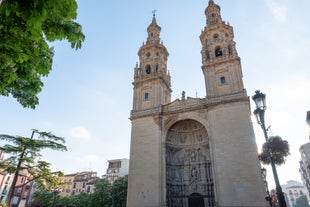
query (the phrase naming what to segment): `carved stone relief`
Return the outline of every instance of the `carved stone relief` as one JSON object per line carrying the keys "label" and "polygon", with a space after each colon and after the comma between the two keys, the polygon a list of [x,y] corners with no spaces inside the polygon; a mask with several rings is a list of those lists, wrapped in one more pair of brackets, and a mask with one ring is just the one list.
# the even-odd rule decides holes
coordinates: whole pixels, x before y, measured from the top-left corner
{"label": "carved stone relief", "polygon": [[170,128],[167,134],[166,145],[166,176],[167,198],[167,204],[169,207],[176,206],[187,206],[190,195],[197,193],[203,196],[206,201],[204,206],[212,206],[214,198],[213,189],[212,166],[211,163],[209,145],[209,139],[208,134],[204,126],[198,122],[193,120],[184,120],[179,122],[178,122]]}

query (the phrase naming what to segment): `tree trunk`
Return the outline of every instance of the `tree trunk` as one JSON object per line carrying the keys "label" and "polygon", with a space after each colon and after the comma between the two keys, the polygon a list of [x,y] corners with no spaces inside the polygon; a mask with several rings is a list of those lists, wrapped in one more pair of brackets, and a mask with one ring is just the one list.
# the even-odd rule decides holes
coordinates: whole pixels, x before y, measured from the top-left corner
{"label": "tree trunk", "polygon": [[18,168],[19,170],[20,164],[21,166],[21,162],[19,162],[18,165],[19,167],[17,167],[17,169],[14,174],[13,180],[8,194],[8,203],[7,203],[8,205],[6,206],[11,207],[12,205],[13,200],[15,189],[15,185],[16,185],[19,173]]}
{"label": "tree trunk", "polygon": [[[14,177],[8,194],[7,203],[7,207],[12,207],[12,204],[14,196],[15,188],[19,174],[20,168],[22,164],[22,159],[23,159],[27,148],[25,147],[27,146],[25,146],[20,156],[17,166],[16,171],[14,173]],[[31,140],[33,138],[35,131],[33,131],[31,136]]]}

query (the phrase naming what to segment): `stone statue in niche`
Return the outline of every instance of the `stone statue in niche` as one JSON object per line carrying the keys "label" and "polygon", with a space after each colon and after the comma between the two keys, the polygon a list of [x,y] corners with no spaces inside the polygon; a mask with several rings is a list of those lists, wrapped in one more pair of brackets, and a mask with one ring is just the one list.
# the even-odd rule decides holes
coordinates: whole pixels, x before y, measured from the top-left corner
{"label": "stone statue in niche", "polygon": [[196,162],[196,154],[195,149],[191,151],[191,162]]}
{"label": "stone statue in niche", "polygon": [[197,169],[195,168],[197,167],[193,167],[191,173],[191,179],[193,180],[197,180],[199,176],[198,173]]}
{"label": "stone statue in niche", "polygon": [[201,148],[198,148],[197,151],[199,159],[201,162],[206,162],[207,160],[206,161],[206,156],[202,154],[204,153],[202,152]]}
{"label": "stone statue in niche", "polygon": [[198,142],[201,142],[203,139],[203,137],[201,132],[198,132],[197,138]]}

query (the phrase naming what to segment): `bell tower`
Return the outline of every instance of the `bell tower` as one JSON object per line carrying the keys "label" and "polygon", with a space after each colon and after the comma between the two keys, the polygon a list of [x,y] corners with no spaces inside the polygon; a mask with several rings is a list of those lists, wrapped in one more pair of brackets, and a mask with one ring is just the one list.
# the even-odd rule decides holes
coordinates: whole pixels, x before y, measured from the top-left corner
{"label": "bell tower", "polygon": [[144,42],[138,51],[139,61],[134,69],[133,94],[133,106],[130,117],[132,126],[131,135],[130,159],[128,181],[127,207],[149,207],[160,206],[165,202],[162,198],[164,197],[162,170],[162,160],[163,153],[161,117],[160,116],[163,106],[171,103],[171,87],[170,76],[167,67],[167,61],[169,54],[166,48],[163,44],[160,38],[161,27],[157,24],[155,15],[153,15],[152,21],[147,30],[148,36],[145,44]]}
{"label": "bell tower", "polygon": [[239,56],[238,56],[234,40],[234,36],[233,27],[223,21],[221,17],[220,8],[213,0],[210,0],[205,12],[206,18],[206,25],[200,36],[202,47],[201,53],[202,57],[202,68],[205,79],[205,84],[208,99],[209,98],[238,93],[244,91],[244,86],[243,86],[241,65]]}
{"label": "bell tower", "polygon": [[146,43],[143,43],[138,52],[140,65],[137,62],[134,72],[134,80],[133,84],[134,86],[133,111],[137,111],[149,109],[158,107],[161,105],[169,103],[171,98],[171,79],[169,74],[167,70],[167,61],[169,54],[166,48],[163,44],[160,39],[160,35],[161,27],[157,24],[156,19],[154,13],[151,24],[147,28],[148,35]]}

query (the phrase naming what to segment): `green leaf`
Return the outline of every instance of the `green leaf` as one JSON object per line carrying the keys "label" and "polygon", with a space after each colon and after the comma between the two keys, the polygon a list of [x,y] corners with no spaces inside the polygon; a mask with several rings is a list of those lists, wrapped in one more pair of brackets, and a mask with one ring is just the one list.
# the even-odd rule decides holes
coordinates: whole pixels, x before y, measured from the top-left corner
{"label": "green leaf", "polygon": [[11,11],[8,9],[4,12],[7,12],[5,13],[7,17],[10,16]]}
{"label": "green leaf", "polygon": [[66,40],[70,43],[72,48],[76,49],[80,49],[85,38],[81,25],[75,22],[77,14],[77,4],[75,0],[36,0],[32,1],[3,1],[0,8],[0,78],[0,95],[7,96],[11,94],[23,107],[35,108],[39,103],[38,95],[44,86],[41,78],[48,75],[52,69],[52,65],[54,52],[53,49],[49,48],[49,43],[58,40]]}

